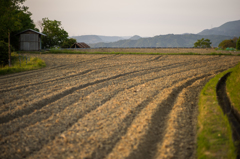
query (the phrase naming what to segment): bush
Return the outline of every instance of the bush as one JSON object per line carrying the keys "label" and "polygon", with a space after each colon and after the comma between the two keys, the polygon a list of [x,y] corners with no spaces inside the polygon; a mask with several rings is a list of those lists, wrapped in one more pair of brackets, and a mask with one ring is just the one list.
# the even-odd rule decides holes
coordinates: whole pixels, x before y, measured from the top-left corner
{"label": "bush", "polygon": [[218,47],[223,49],[230,48],[236,48],[236,45],[237,39],[235,36],[235,38],[227,40],[223,40],[218,46]]}
{"label": "bush", "polygon": [[239,50],[240,50],[240,37],[239,37],[236,43],[236,49]]}
{"label": "bush", "polygon": [[61,46],[63,48],[70,48],[73,44],[77,42],[76,39],[70,38],[71,39],[66,39]]}
{"label": "bush", "polygon": [[0,65],[3,66],[7,65],[8,63],[8,44],[3,41],[0,41]]}

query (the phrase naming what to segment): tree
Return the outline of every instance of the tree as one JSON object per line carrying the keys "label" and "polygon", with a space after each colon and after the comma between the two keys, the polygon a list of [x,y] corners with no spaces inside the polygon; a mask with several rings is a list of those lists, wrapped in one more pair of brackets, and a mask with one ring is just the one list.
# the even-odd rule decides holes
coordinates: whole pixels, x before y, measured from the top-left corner
{"label": "tree", "polygon": [[73,44],[77,42],[76,39],[72,38],[68,39],[66,39],[61,46],[63,48],[70,48]]}
{"label": "tree", "polygon": [[239,37],[236,43],[236,49],[239,50],[240,50],[240,37]]}
{"label": "tree", "polygon": [[67,41],[68,33],[61,27],[61,23],[60,21],[52,20],[54,21],[47,19],[49,18],[44,18],[42,19],[43,23],[42,24],[43,28],[43,32],[41,32],[47,35],[48,36],[42,37],[42,43],[44,48],[46,47],[48,48],[56,46],[61,46],[66,39]]}
{"label": "tree", "polygon": [[0,64],[1,66],[5,66],[8,62],[8,44],[6,42],[2,41],[0,41]]}
{"label": "tree", "polygon": [[28,7],[22,5],[25,0],[4,0],[0,1],[0,25],[1,23],[0,29],[0,33],[1,39],[7,38],[8,40],[8,58],[9,66],[11,66],[11,49],[10,38],[11,32],[18,30],[21,28],[21,21],[17,18],[21,15],[15,11],[19,10],[24,11],[22,12],[27,11]]}
{"label": "tree", "polygon": [[194,43],[194,47],[199,48],[210,48],[212,43],[211,42],[209,39],[205,39],[203,38]]}
{"label": "tree", "polygon": [[[27,11],[25,12],[17,10],[16,13],[18,16],[19,21],[20,19],[21,25],[20,29],[13,32],[10,34],[14,35],[24,30],[28,29],[32,29],[38,31],[39,31],[35,26],[35,25],[32,19],[31,18],[32,13],[31,15],[31,13]],[[21,37],[17,36],[11,36],[11,43],[14,49],[18,49],[19,47],[19,38]]]}
{"label": "tree", "polygon": [[218,45],[218,47],[223,49],[230,48],[236,48],[236,44],[238,39],[236,37],[232,38],[234,39],[224,40]]}

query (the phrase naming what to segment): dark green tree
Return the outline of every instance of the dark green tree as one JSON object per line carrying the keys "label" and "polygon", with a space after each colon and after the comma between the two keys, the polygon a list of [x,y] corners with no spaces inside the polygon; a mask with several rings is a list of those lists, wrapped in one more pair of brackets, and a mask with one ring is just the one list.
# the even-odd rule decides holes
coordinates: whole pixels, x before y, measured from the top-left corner
{"label": "dark green tree", "polygon": [[209,39],[205,39],[203,38],[199,40],[196,40],[198,41],[194,43],[194,47],[199,48],[210,48],[212,43],[211,42]]}
{"label": "dark green tree", "polygon": [[19,36],[15,36],[15,34],[24,30],[28,29],[32,29],[38,31],[39,31],[36,27],[32,19],[31,18],[32,13],[31,15],[31,13],[27,11],[25,12],[17,10],[16,9],[16,13],[18,16],[19,21],[20,19],[21,25],[21,29],[18,30],[11,33],[12,34],[11,39],[11,43],[14,49],[18,49],[19,47]]}
{"label": "dark green tree", "polygon": [[61,46],[66,39],[67,41],[68,34],[61,26],[61,22],[56,20],[49,20],[48,18],[44,18],[42,19],[43,23],[42,22],[43,29],[42,33],[46,34],[47,36],[42,37],[42,43],[44,48],[48,48],[56,46]]}
{"label": "dark green tree", "polygon": [[72,38],[68,39],[66,39],[61,46],[63,48],[70,48],[73,44],[77,42],[76,39]]}
{"label": "dark green tree", "polygon": [[223,49],[230,48],[236,48],[236,44],[238,39],[235,37],[236,38],[225,40],[223,40],[218,46],[218,47]]}
{"label": "dark green tree", "polygon": [[0,66],[5,66],[8,62],[8,44],[6,42],[2,41],[0,41]]}
{"label": "dark green tree", "polygon": [[9,66],[11,66],[11,45],[10,41],[11,33],[20,29],[21,29],[22,25],[20,18],[19,20],[20,12],[19,13],[15,12],[18,10],[19,11],[26,12],[28,8],[29,7],[23,6],[23,2],[26,0],[1,0],[0,3],[0,39],[2,42],[5,38],[9,39],[7,40],[8,46],[8,56]]}
{"label": "dark green tree", "polygon": [[239,37],[236,43],[236,49],[239,50],[240,50],[240,37]]}

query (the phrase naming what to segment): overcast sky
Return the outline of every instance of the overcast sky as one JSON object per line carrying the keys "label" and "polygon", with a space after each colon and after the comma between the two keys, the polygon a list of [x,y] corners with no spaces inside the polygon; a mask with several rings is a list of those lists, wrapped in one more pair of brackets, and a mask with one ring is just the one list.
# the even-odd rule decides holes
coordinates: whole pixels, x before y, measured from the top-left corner
{"label": "overcast sky", "polygon": [[239,8],[240,4],[240,0],[26,0],[25,5],[29,7],[29,10],[32,14],[32,18],[35,22],[47,16],[51,20],[56,20],[61,21],[63,27],[69,34],[69,36],[86,35],[126,36],[138,35],[144,37],[150,37],[158,35],[190,33],[197,33],[205,29],[209,29],[213,27],[217,27],[229,21],[240,20],[240,12]]}

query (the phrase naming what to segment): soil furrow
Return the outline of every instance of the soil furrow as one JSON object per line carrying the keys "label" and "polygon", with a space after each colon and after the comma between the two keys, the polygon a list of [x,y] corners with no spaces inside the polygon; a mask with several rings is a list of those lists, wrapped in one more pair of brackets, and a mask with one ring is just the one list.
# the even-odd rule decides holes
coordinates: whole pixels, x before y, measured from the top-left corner
{"label": "soil furrow", "polygon": [[27,85],[18,86],[16,87],[3,90],[0,90],[0,93],[9,91],[18,89],[27,87],[32,86],[33,86],[46,83],[59,81],[60,80],[69,78],[74,77],[81,75],[87,74],[88,73],[92,71],[91,68],[90,70],[86,70],[82,72],[72,75],[66,76],[68,77],[63,77],[54,79],[41,82],[29,84]]}
{"label": "soil furrow", "polygon": [[197,131],[196,124],[197,120],[196,118],[198,111],[197,107],[198,103],[198,93],[204,85],[213,75],[202,79],[197,80],[191,85],[183,89],[178,96],[174,105],[167,119],[166,125],[166,129],[164,130],[164,134],[163,141],[157,144],[157,147],[152,156],[152,158],[161,158],[165,159],[170,158],[177,158],[182,159],[189,158],[194,159],[196,154],[195,150],[196,140],[195,135]]}
{"label": "soil furrow", "polygon": [[173,92],[168,96],[166,100],[161,103],[162,107],[159,106],[155,113],[153,114],[149,128],[146,135],[139,145],[136,151],[132,151],[130,155],[126,158],[132,159],[134,158],[139,159],[154,158],[155,154],[153,153],[157,152],[157,144],[163,140],[163,135],[164,131],[161,129],[166,126],[166,122],[162,121],[163,117],[165,119],[172,109],[173,106],[178,95],[185,87],[189,86],[198,80],[206,77],[210,75],[202,75],[204,76],[197,77],[187,81],[187,82],[180,86],[175,88]]}
{"label": "soil furrow", "polygon": [[[50,74],[43,74],[46,76],[42,77],[41,76],[41,80],[39,79],[40,77],[38,76],[37,75],[38,79],[31,79],[33,78],[27,79],[27,78],[23,81],[17,79],[14,81],[13,82],[9,83],[5,84],[4,87],[1,87],[1,90],[17,87],[22,86],[20,85],[24,85],[26,86],[30,84],[31,85],[33,83],[38,83],[44,81],[52,80],[56,79],[60,77],[64,77],[75,74],[79,73],[81,70],[82,69],[78,70],[75,70],[67,69],[64,71],[58,72],[56,73],[55,71],[55,73],[51,71],[51,72],[48,73]],[[15,85],[13,87],[13,83],[14,82]]]}
{"label": "soil furrow", "polygon": [[[120,125],[119,123],[118,129],[112,130],[114,131],[110,133],[110,138],[109,138],[101,143],[102,146],[98,147],[96,151],[94,150],[93,149],[93,153],[84,157],[89,157],[92,156],[94,158],[102,158],[102,157],[107,155],[111,150],[112,146],[114,146],[114,144],[116,144],[123,134],[125,134],[127,129],[129,125],[131,125],[132,120],[134,119],[136,115],[134,114],[137,113],[138,114],[155,96],[158,92],[152,92],[149,96],[135,107],[132,109],[130,109],[130,115],[125,115]],[[88,146],[85,148],[81,147],[77,148],[79,152],[84,151],[86,150]],[[88,136],[92,133],[84,135],[84,138],[89,138],[86,136]],[[67,131],[64,136],[66,136],[68,131]],[[56,147],[54,146],[46,146],[49,147]],[[57,158],[60,156],[54,156]],[[96,146],[93,146],[91,143],[92,147],[94,147]],[[74,150],[73,152],[78,152]],[[72,142],[70,141],[69,141],[70,143]],[[33,157],[36,158],[36,156]],[[71,131],[73,131],[72,129]],[[41,152],[40,154],[42,154]],[[91,130],[90,131],[91,133]],[[58,138],[57,139],[58,141]]]}
{"label": "soil furrow", "polygon": [[[103,55],[89,55],[42,55],[48,66],[45,70],[20,74],[6,76],[0,79],[2,90],[13,89],[8,91],[2,91],[0,96],[0,158],[115,158],[163,158],[165,153],[167,158],[187,158],[194,156],[194,147],[192,143],[195,136],[193,128],[196,117],[193,113],[197,95],[200,88],[209,76],[233,66],[240,61],[240,57],[222,56],[174,56],[132,55],[109,56]],[[90,71],[83,74],[84,71]]]}
{"label": "soil furrow", "polygon": [[[119,65],[119,64],[111,66],[112,65],[108,66],[104,65],[104,67],[102,67],[95,69],[94,68],[91,70],[99,70],[109,68],[117,67],[125,65],[140,63],[149,62],[159,59],[160,57],[156,58],[150,60],[146,60],[139,62],[130,62],[122,64]],[[10,86],[6,85],[3,87],[1,88],[6,88],[8,89],[1,89],[0,92],[0,93],[5,91],[9,91],[12,90],[26,87],[38,84],[41,84],[45,82],[38,82],[35,84],[32,83],[26,84],[26,81],[25,84],[22,86],[12,87],[14,88],[8,88]],[[70,75],[70,76],[61,77],[60,79],[59,76],[56,80],[66,79],[67,78],[74,77],[74,75]],[[54,77],[50,77],[50,80],[49,79],[49,78],[45,80],[46,82],[44,83],[48,82],[55,81],[55,79],[51,79],[52,78]],[[15,82],[14,82],[15,84],[17,83]],[[8,84],[11,85],[11,84],[12,83]],[[78,75],[77,73],[76,76]]]}
{"label": "soil furrow", "polygon": [[[149,73],[149,72],[148,71],[148,73]],[[41,101],[40,100],[40,102],[41,102]],[[33,102],[33,104],[34,104],[34,103]]]}
{"label": "soil furrow", "polygon": [[153,93],[151,97],[149,97],[141,103],[135,108],[132,110],[130,111],[133,113],[131,113],[123,119],[122,127],[121,127],[114,133],[113,134],[110,138],[102,143],[102,145],[106,145],[111,144],[111,146],[101,146],[101,147],[94,150],[90,158],[100,158],[98,159],[104,158],[110,153],[116,144],[117,144],[119,140],[120,142],[122,135],[123,137],[125,133],[126,134],[128,128],[132,123],[132,122],[134,119],[142,110],[144,108],[148,105],[157,94],[159,94],[159,91],[157,91]]}
{"label": "soil furrow", "polygon": [[[141,102],[140,101],[138,105],[136,105],[137,108],[136,109],[134,108],[130,111],[132,112],[137,111],[139,109],[143,109],[140,107],[144,107],[149,101],[152,95],[152,92],[151,95],[149,95],[145,101]],[[121,127],[123,125],[122,122],[118,125]],[[85,134],[88,135],[83,137],[86,138],[87,138],[87,136],[91,135],[89,134]],[[111,105],[114,105],[110,103],[109,106],[112,107]],[[97,115],[98,117],[97,113],[95,118],[98,118]],[[121,130],[119,130],[119,129],[115,131],[117,132]],[[124,117],[123,120],[125,119],[126,121],[126,117]],[[98,112],[100,111],[101,112],[100,110],[95,111]],[[100,119],[97,120],[102,121]],[[125,109],[121,109],[124,110],[125,112]],[[128,116],[131,118],[133,117]],[[128,103],[127,100],[126,102]],[[94,113],[93,111],[92,114]],[[73,130],[68,130],[71,131]],[[88,120],[87,118],[86,120]]]}
{"label": "soil furrow", "polygon": [[[24,84],[25,86],[24,87],[28,86],[25,84]],[[118,66],[118,65],[117,64],[117,66]],[[114,65],[114,67],[115,67],[115,66]],[[104,68],[104,67],[103,66],[103,68]],[[105,68],[106,68],[106,67],[105,66]],[[64,80],[64,77],[63,78]],[[40,83],[41,83],[41,82],[40,81]],[[20,87],[21,89],[21,86]],[[12,90],[12,89],[11,88],[11,90]]]}
{"label": "soil furrow", "polygon": [[[172,86],[174,87],[168,88],[164,91],[155,97],[156,102],[158,103],[152,102],[146,109],[145,107],[140,116],[135,119],[134,119],[133,123],[126,134],[120,138],[123,138],[115,146],[112,151],[107,158],[115,158],[113,159],[120,158],[140,158],[151,157],[154,156],[154,151],[152,150],[154,146],[152,144],[156,143],[157,138],[155,137],[159,136],[159,132],[163,134],[164,126],[164,120],[168,117],[166,116],[167,112],[165,111],[170,111],[170,107],[169,102],[174,104],[173,99],[170,95],[172,95],[172,97],[178,97],[177,92],[181,92],[182,89],[179,90],[175,88],[177,86]],[[185,88],[186,84],[185,82],[185,84],[181,82],[185,86],[183,87],[181,85],[177,87],[179,88],[180,87]],[[150,142],[146,145],[142,144],[142,142],[146,142],[146,141]],[[137,153],[141,153],[144,152],[147,154],[143,154],[142,153],[143,157],[139,154]],[[190,80],[188,84],[192,84],[192,81]],[[155,128],[153,128],[153,123],[155,123]],[[158,118],[162,118],[157,121],[155,120]],[[136,157],[133,153],[135,152],[137,156]],[[148,133],[148,135],[146,135],[146,130]],[[139,147],[139,145],[141,145],[144,147]],[[202,78],[200,77],[196,78],[195,79],[195,80],[199,78]],[[149,131],[151,135],[150,137],[149,135]],[[150,129],[149,127],[150,124]],[[151,145],[150,147],[148,146]],[[143,149],[138,149],[141,148]]]}
{"label": "soil furrow", "polygon": [[[108,96],[104,99],[100,101],[96,101],[95,104],[90,107],[88,107],[85,111],[81,112],[76,112],[72,110],[68,110],[65,114],[65,117],[60,117],[64,119],[59,121],[58,116],[53,116],[50,120],[51,123],[39,123],[43,126],[40,130],[38,127],[40,126],[32,125],[29,129],[33,130],[28,132],[30,134],[25,134],[23,130],[20,134],[28,135],[31,136],[36,133],[45,134],[45,135],[40,137],[39,136],[37,140],[31,141],[34,139],[27,139],[21,142],[26,143],[32,143],[31,146],[27,146],[29,151],[24,151],[20,153],[14,152],[12,153],[20,154],[25,157],[31,154],[35,151],[39,151],[43,146],[53,140],[54,140],[55,136],[56,136],[69,128],[81,118],[85,116],[88,113],[107,102],[116,95],[119,91],[123,91],[125,89],[120,90],[117,90],[113,92]],[[3,139],[0,144],[1,145],[5,145],[7,141],[8,143],[10,140],[10,142],[15,140],[15,136],[19,134],[15,134],[15,135],[9,137],[8,139],[3,138]],[[72,112],[74,112],[71,114],[71,118],[70,121],[66,115]],[[24,146],[23,145],[18,147],[20,148]],[[55,119],[57,122],[54,123]],[[35,126],[36,128],[31,128]]]}
{"label": "soil furrow", "polygon": [[[15,112],[8,113],[6,114],[2,114],[0,117],[0,124],[8,122],[13,119],[24,115],[27,115],[36,110],[40,109],[44,106],[51,103],[56,101],[61,98],[67,95],[72,93],[77,90],[85,88],[89,86],[104,82],[110,80],[125,76],[131,74],[144,71],[151,72],[157,72],[159,71],[154,69],[159,69],[159,67],[153,67],[153,68],[138,70],[140,71],[135,71],[129,72],[104,79],[99,80],[81,85],[77,87],[73,87],[67,90],[62,92],[59,94],[54,95],[45,100],[40,100],[40,101],[36,103],[32,103],[29,107],[18,110]],[[169,67],[165,66],[160,68],[161,72],[163,70],[174,68],[180,66],[177,64],[170,64],[172,65],[167,65],[171,67]],[[182,64],[181,62],[180,64]],[[140,74],[142,74],[141,72]],[[196,62],[195,63],[196,65]],[[136,77],[136,74],[135,75]]]}
{"label": "soil furrow", "polygon": [[147,69],[146,69],[129,72],[121,74],[107,78],[84,84],[77,87],[73,87],[65,91],[60,94],[54,95],[49,99],[32,104],[32,106],[25,108],[27,109],[22,109],[16,112],[10,113],[12,114],[7,114],[4,116],[0,116],[0,124],[3,123],[7,122],[15,118],[20,116],[29,114],[36,109],[40,109],[41,108],[45,105],[53,102],[79,89],[80,89],[93,85],[110,80],[125,76],[130,74],[139,72],[144,71],[150,71],[150,70],[158,68],[159,67],[155,67]]}
{"label": "soil furrow", "polygon": [[[74,65],[88,62],[90,63],[94,61],[95,62],[97,60],[101,60],[105,58],[108,58],[106,57],[101,57],[101,58],[89,60],[79,62],[72,64],[67,64],[54,67],[50,68],[52,67],[48,68],[42,68],[44,69],[30,71],[17,73],[12,75],[7,75],[0,77],[0,80],[8,80],[5,78],[15,78],[13,79],[20,78],[18,77],[24,75],[26,78],[26,74],[28,77],[28,75],[33,73],[34,74],[43,73],[49,71],[51,71],[53,69],[57,69],[61,68],[61,69],[65,67],[70,67],[71,65],[76,66]],[[29,75],[32,76],[34,75]],[[112,56],[114,56],[113,54]]]}
{"label": "soil furrow", "polygon": [[[51,129],[54,129],[55,131],[55,127],[57,127],[58,126],[55,126]],[[42,142],[46,140],[41,139],[41,143]],[[66,127],[62,127],[64,130]],[[50,138],[48,136],[44,138]],[[116,91],[115,95],[117,93]],[[72,124],[70,123],[69,123],[70,125]],[[65,124],[67,127],[68,123],[67,125]],[[55,136],[54,133],[53,136]],[[109,100],[108,98],[107,100]],[[68,114],[67,112],[66,114]],[[67,122],[69,122],[68,120]],[[105,100],[105,102],[106,102],[106,101]],[[97,104],[98,106],[98,103]],[[73,116],[74,116],[74,115],[73,114]],[[52,131],[53,131],[54,130],[52,130]],[[39,147],[39,144],[38,145]]]}
{"label": "soil furrow", "polygon": [[[47,118],[53,114],[50,112],[54,112],[54,109],[50,107],[49,106],[49,110],[44,109],[44,117],[41,116],[41,114],[39,114],[39,111],[35,112],[29,116],[24,116],[23,119],[19,118],[16,119],[11,122],[0,126],[0,128],[3,130],[7,130],[1,132],[1,136],[4,137],[7,135],[11,135],[13,133],[17,131],[21,128],[25,128],[27,126],[35,123]],[[134,84],[128,87],[127,89],[138,86],[138,85],[158,79],[164,78],[165,77],[174,75],[186,72],[186,70],[184,70],[182,71],[176,72],[168,74],[164,76],[151,77],[151,78],[144,80],[143,80],[139,83]],[[104,87],[107,87],[113,83],[108,81],[108,83],[103,83],[90,88],[91,89],[81,90],[85,93],[82,95],[78,95],[82,97],[85,96],[86,96],[93,92],[98,90]],[[128,82],[129,79],[133,78],[133,76],[129,77],[131,78],[125,79],[124,78],[124,83]],[[121,83],[120,79],[119,81],[115,80],[116,81],[112,81],[116,84],[121,84]],[[61,107],[61,108],[58,107],[56,108],[61,110],[65,109],[65,107]],[[69,102],[68,101],[68,105],[74,104]],[[12,128],[10,130],[9,128],[11,124]],[[38,116],[37,120],[35,120],[35,116],[36,117]],[[139,76],[134,76],[135,78]],[[142,76],[143,76],[143,74],[139,75]],[[77,93],[81,94],[80,92]],[[189,70],[187,70],[187,71],[191,71]],[[182,80],[185,78],[181,79]],[[148,72],[147,74],[149,74]],[[189,76],[191,76],[190,74]],[[46,113],[47,112],[49,113]]]}
{"label": "soil furrow", "polygon": [[[122,64],[119,65],[119,64],[111,66],[110,64],[110,66],[106,66],[95,69],[87,70],[80,73],[78,73],[76,74],[63,77],[54,79],[53,80],[51,76],[48,80],[47,78],[44,82],[31,83],[27,84],[25,83],[24,85],[11,88],[7,88],[10,86],[8,86],[3,87],[8,89],[0,89],[0,93],[3,92],[9,91],[17,89],[26,87],[30,86],[34,86],[38,84],[41,84],[55,81],[63,79],[65,79],[73,77],[80,75],[85,74],[84,72],[88,72],[87,73],[91,71],[104,69],[109,68],[118,67],[131,64],[135,64],[139,63],[150,62],[157,60],[160,60],[158,59],[162,57],[160,56],[158,57],[157,57],[153,59],[148,60],[139,62],[130,62]],[[10,83],[9,85],[11,85]]]}
{"label": "soil furrow", "polygon": [[[48,128],[41,127],[41,130],[40,130],[33,128],[30,127],[29,129],[32,129],[33,131],[30,135],[29,133],[28,136],[32,136],[31,134],[35,134],[33,133],[38,132],[41,134],[40,132],[44,132],[45,134],[49,134],[48,136],[44,135],[44,136],[40,138],[42,139],[38,138],[38,141],[41,141],[41,143],[36,143],[37,141],[33,142],[36,144],[31,146],[28,147],[29,151],[30,152],[25,152],[23,153],[31,154],[32,151],[36,151],[40,148],[43,143],[45,143],[49,142],[50,138],[52,141],[57,134],[62,132],[62,131],[66,129],[72,125],[77,121],[80,116],[81,119],[81,114],[80,114],[77,112],[71,114],[72,118],[71,120],[66,120],[66,119],[68,115],[66,114],[70,114],[72,111],[72,110],[68,112],[70,113],[65,113],[67,116],[61,118],[64,118],[64,120],[54,124],[55,123],[49,124],[52,125]],[[112,93],[111,92],[111,96],[115,96],[119,91],[123,91],[124,89],[120,90],[118,90]],[[101,101],[101,103],[104,102],[106,102],[110,100],[108,96],[105,100]],[[32,138],[27,141],[24,141],[24,143],[31,143]],[[97,102],[98,103],[94,104],[94,107],[98,106],[102,105]],[[51,122],[56,120],[54,116],[53,118],[50,119]],[[88,112],[86,111],[82,113],[85,114]],[[8,140],[9,142],[9,139],[4,139],[5,141]],[[43,126],[48,123],[44,123],[46,124],[40,124],[43,125]],[[16,140],[14,139],[10,139],[14,141]],[[3,142],[2,140],[3,144],[5,144],[4,140]],[[56,131],[56,127],[58,128]],[[23,133],[23,134],[28,135],[24,133]],[[65,123],[65,124],[62,123],[66,122]],[[15,136],[14,134],[13,138]],[[26,154],[23,155],[26,156]],[[96,108],[92,108],[94,109]],[[77,116],[79,117],[76,117]],[[58,132],[59,131],[61,132]]]}
{"label": "soil furrow", "polygon": [[[147,61],[154,61],[154,59],[153,60],[147,60],[147,61],[145,61],[146,63]],[[36,70],[36,71],[41,71],[41,70]],[[16,80],[16,78],[14,78]],[[142,63],[142,62],[139,62]],[[16,77],[14,76],[14,77]],[[160,58],[160,57],[159,57]],[[158,58],[157,59],[158,59]],[[144,61],[143,61],[144,62]],[[69,67],[69,66],[68,67]]]}

